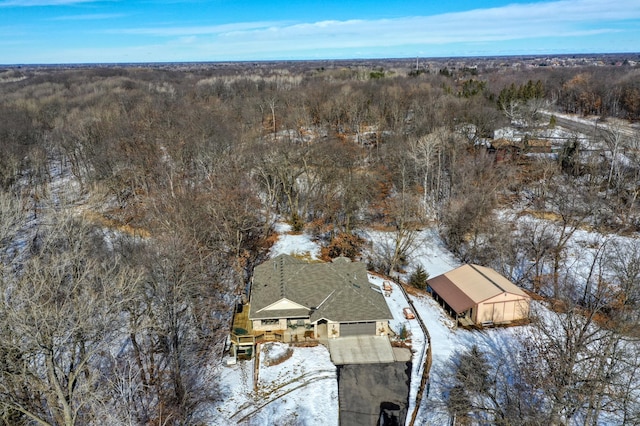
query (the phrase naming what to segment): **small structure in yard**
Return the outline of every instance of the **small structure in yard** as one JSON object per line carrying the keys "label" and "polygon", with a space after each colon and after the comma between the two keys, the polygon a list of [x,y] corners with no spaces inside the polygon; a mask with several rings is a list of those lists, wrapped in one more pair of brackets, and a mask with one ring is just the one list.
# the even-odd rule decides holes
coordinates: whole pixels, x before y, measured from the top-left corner
{"label": "small structure in yard", "polygon": [[[245,326],[234,323],[231,339],[233,349],[239,353],[247,351],[259,341],[301,342],[310,339],[325,339],[350,336],[378,336],[391,334],[388,321],[393,318],[380,288],[369,281],[365,265],[345,258],[338,258],[330,263],[311,263],[286,255],[279,255],[255,268],[251,290],[250,303],[240,311],[246,316],[236,316]],[[246,335],[234,332],[239,327],[247,331]]]}
{"label": "small structure in yard", "polygon": [[409,307],[405,307],[403,310],[403,313],[406,319],[415,319],[415,315],[413,311]]}
{"label": "small structure in yard", "polygon": [[390,282],[388,281],[384,281],[383,286],[383,290],[386,297],[390,297],[393,289]]}
{"label": "small structure in yard", "polygon": [[443,274],[427,280],[427,290],[459,323],[466,326],[481,325],[505,324],[529,318],[530,296],[502,275],[490,268],[472,264],[467,264]]}

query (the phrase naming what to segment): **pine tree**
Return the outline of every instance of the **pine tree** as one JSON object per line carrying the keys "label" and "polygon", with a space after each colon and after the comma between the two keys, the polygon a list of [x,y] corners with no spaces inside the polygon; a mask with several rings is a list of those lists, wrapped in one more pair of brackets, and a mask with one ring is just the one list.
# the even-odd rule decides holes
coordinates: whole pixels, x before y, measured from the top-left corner
{"label": "pine tree", "polygon": [[423,290],[425,289],[427,284],[427,280],[429,276],[428,274],[420,264],[415,271],[411,276],[409,282],[410,285],[416,288]]}

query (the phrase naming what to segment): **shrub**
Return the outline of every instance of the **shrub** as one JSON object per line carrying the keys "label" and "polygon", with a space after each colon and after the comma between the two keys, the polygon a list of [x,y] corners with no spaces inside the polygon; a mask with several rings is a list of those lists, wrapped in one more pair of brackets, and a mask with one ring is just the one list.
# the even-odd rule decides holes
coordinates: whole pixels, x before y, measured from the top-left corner
{"label": "shrub", "polygon": [[406,340],[410,337],[410,332],[407,327],[406,324],[402,324],[402,326],[398,335],[398,338],[402,341],[404,342]]}
{"label": "shrub", "polygon": [[354,234],[342,232],[334,236],[328,245],[321,250],[321,257],[325,260],[330,260],[342,256],[350,258],[352,260],[359,256],[364,240],[360,237]]}
{"label": "shrub", "polygon": [[409,284],[414,287],[422,290],[426,289],[427,281],[429,276],[428,274],[421,265],[418,265],[416,269],[412,275],[411,275],[409,280]]}
{"label": "shrub", "polygon": [[290,220],[290,224],[294,233],[299,233],[303,231],[304,227],[304,222],[300,216],[296,213],[293,213]]}

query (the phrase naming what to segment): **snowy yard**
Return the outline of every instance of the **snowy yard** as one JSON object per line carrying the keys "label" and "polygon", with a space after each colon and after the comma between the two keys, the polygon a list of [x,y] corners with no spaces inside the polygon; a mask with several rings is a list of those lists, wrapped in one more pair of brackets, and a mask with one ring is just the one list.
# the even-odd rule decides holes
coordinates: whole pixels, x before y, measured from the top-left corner
{"label": "snowy yard", "polygon": [[[255,425],[279,424],[314,425],[338,425],[338,389],[335,365],[331,363],[328,350],[323,346],[313,347],[295,347],[290,358],[280,364],[267,366],[265,362],[265,352],[261,351],[257,386],[253,381],[253,361],[240,362],[236,365],[219,367],[224,400],[217,408],[217,413],[219,424],[235,424],[239,423]],[[447,419],[439,400],[443,366],[453,353],[475,344],[480,348],[495,351],[508,351],[509,343],[515,334],[521,331],[517,328],[493,329],[481,332],[456,329],[454,322],[429,296],[411,296],[418,315],[422,318],[431,336],[433,359],[430,391],[426,406],[424,400],[416,424],[436,425]],[[409,413],[413,411],[425,359],[426,340],[417,320],[405,320],[402,310],[409,305],[395,283],[391,283],[393,290],[386,300],[394,317],[390,324],[393,331],[397,333],[405,326],[408,331],[413,354],[413,363],[409,401]],[[432,277],[461,265],[444,247],[435,229],[424,230],[411,255],[412,265],[419,261]],[[288,225],[279,225],[281,237],[271,250],[271,257],[282,253],[303,255],[314,259],[319,257],[319,246],[305,234],[290,235]],[[270,344],[269,358],[276,357],[289,346],[282,344]],[[384,278],[370,273],[369,280],[382,288]],[[384,240],[386,234],[377,232],[370,235],[375,244]]]}
{"label": "snowy yard", "polygon": [[[455,327],[455,321],[428,295],[411,297],[416,311],[427,327],[431,341],[433,362],[430,374],[430,384],[429,394],[423,401],[415,424],[435,425],[448,424],[448,415],[443,405],[440,385],[446,378],[447,372],[444,366],[453,354],[475,345],[482,350],[508,355],[510,344],[517,334],[525,332],[527,327],[497,328],[480,331],[470,331]],[[447,272],[461,265],[460,261],[447,250],[436,229],[429,228],[422,231],[409,254],[409,264],[414,265],[421,264],[431,277]],[[391,326],[397,332],[403,323],[408,323],[413,334],[415,353],[410,395],[410,412],[413,408],[422,370],[418,373],[415,363],[420,364],[420,353],[425,341],[417,321],[406,321],[402,315],[403,294],[399,291],[394,291],[388,300],[394,316]],[[376,244],[384,244],[389,235],[378,232],[371,232],[369,236],[373,242],[375,251]]]}
{"label": "snowy yard", "polygon": [[254,361],[244,361],[232,366],[220,367],[221,384],[223,388],[224,402],[217,407],[219,417],[216,424],[281,425],[338,425],[338,392],[336,367],[331,363],[328,350],[322,344],[315,347],[294,347],[290,357],[277,365],[267,365],[269,360],[278,358],[279,354],[284,353],[290,345],[275,342],[260,345],[260,366],[258,370],[258,380],[254,389],[253,371]]}
{"label": "snowy yard", "polygon": [[[328,349],[321,345],[314,347],[294,347],[290,358],[279,364],[267,366],[265,361],[278,357],[279,353],[286,350],[290,345],[277,343],[270,343],[261,346],[257,383],[254,388],[254,360],[242,361],[233,366],[219,366],[223,400],[216,408],[216,424],[233,425],[237,424],[262,425],[338,425],[338,388],[335,364],[331,362]],[[320,247],[303,234],[298,235],[288,234],[290,227],[281,223],[276,230],[282,235],[271,250],[272,258],[282,253],[319,258]]]}

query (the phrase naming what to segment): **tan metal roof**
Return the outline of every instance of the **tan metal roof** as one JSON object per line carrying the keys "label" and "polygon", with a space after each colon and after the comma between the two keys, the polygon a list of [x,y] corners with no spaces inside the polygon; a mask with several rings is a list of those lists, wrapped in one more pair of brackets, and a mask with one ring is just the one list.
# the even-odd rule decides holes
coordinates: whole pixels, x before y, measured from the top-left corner
{"label": "tan metal roof", "polygon": [[331,263],[308,263],[287,255],[280,255],[255,268],[254,279],[251,290],[250,319],[262,319],[278,317],[285,318],[301,317],[305,310],[301,308],[275,311],[264,308],[284,299],[291,301],[306,308],[306,315],[313,321],[323,318],[334,321],[366,321],[392,319],[392,316],[381,292],[374,290],[369,282],[365,265],[345,258],[340,258]]}
{"label": "tan metal roof", "polygon": [[486,300],[504,293],[514,294],[526,298],[530,298],[521,289],[494,270],[490,268],[472,264],[468,264],[428,280],[429,286],[453,309],[459,314]]}

